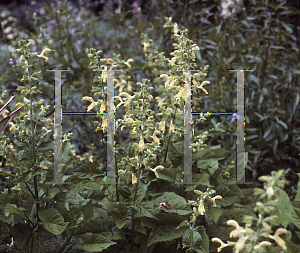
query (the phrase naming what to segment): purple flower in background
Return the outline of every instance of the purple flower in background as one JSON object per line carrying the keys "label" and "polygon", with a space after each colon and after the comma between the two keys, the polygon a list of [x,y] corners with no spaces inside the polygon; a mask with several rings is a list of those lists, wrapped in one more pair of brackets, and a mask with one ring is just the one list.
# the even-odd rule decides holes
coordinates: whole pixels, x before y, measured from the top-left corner
{"label": "purple flower in background", "polygon": [[118,7],[116,10],[115,8],[115,13],[119,14],[120,13],[120,9]]}
{"label": "purple flower in background", "polygon": [[74,28],[70,29],[71,36],[72,35],[75,33],[75,29]]}
{"label": "purple flower in background", "polygon": [[53,26],[51,22],[50,22],[47,24],[48,32],[51,32],[53,28]]}
{"label": "purple flower in background", "polygon": [[136,0],[132,5],[133,8],[137,8],[138,6],[138,2]]}
{"label": "purple flower in background", "polygon": [[56,1],[57,4],[61,4],[61,1],[57,0]]}
{"label": "purple flower in background", "polygon": [[44,15],[45,13],[44,9],[40,9],[39,13],[40,15]]}
{"label": "purple flower in background", "polygon": [[79,45],[81,44],[81,40],[77,40],[79,41],[75,42]]}
{"label": "purple flower in background", "polygon": [[31,51],[36,52],[37,51],[37,47],[36,46],[32,46],[31,49]]}
{"label": "purple flower in background", "polygon": [[9,62],[9,64],[12,64],[10,65],[14,64],[13,59],[10,59]]}
{"label": "purple flower in background", "polygon": [[234,122],[236,117],[237,121],[238,120],[242,118],[238,115],[234,114],[233,113],[231,120],[231,122]]}
{"label": "purple flower in background", "polygon": [[95,40],[94,39],[93,44],[98,45],[100,44],[99,41]]}

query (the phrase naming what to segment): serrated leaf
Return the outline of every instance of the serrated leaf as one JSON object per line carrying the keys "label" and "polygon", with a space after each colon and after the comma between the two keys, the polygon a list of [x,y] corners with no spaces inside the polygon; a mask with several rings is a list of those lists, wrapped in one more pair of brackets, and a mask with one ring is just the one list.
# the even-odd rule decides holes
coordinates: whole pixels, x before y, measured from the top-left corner
{"label": "serrated leaf", "polygon": [[183,235],[186,230],[186,228],[175,229],[176,227],[176,225],[167,225],[159,227],[156,230],[151,232],[148,238],[148,240],[147,247],[148,247],[159,242],[169,241],[180,237],[183,236]]}
{"label": "serrated leaf", "polygon": [[90,252],[99,252],[104,250],[108,248],[112,245],[116,244],[116,242],[114,242],[100,235],[98,235],[90,233],[86,233],[80,236],[80,243],[73,246],[73,248],[81,249]]}
{"label": "serrated leaf", "polygon": [[56,209],[52,208],[48,209],[39,211],[39,215],[40,219],[44,222],[40,224],[45,228],[45,229],[54,234],[57,235],[61,234],[66,228],[69,223],[70,222],[64,222],[64,218],[63,217]]}
{"label": "serrated leaf", "polygon": [[292,208],[291,219],[292,221],[296,227],[300,228],[300,208],[294,207]]}
{"label": "serrated leaf", "polygon": [[146,202],[142,202],[134,205],[134,208],[140,212],[147,217],[156,219],[157,221],[157,219],[152,212],[153,212],[153,203],[152,201],[148,201]]}
{"label": "serrated leaf", "polygon": [[217,222],[220,216],[222,215],[223,211],[220,207],[216,207],[212,206],[211,207],[207,209],[205,213],[215,222]]}
{"label": "serrated leaf", "polygon": [[[191,244],[192,230],[189,228],[188,230],[187,228],[183,235],[182,239],[182,243],[184,247],[190,246]],[[193,244],[192,246],[196,248],[196,244],[197,245],[197,249],[200,244],[202,239],[202,238],[199,232],[193,231]]]}
{"label": "serrated leaf", "polygon": [[81,208],[82,213],[83,212],[85,220],[88,220],[93,218],[94,216],[94,210],[93,206],[92,201],[93,200],[88,201],[86,205],[83,205]]}
{"label": "serrated leaf", "polygon": [[192,211],[187,204],[186,200],[182,197],[178,195],[173,192],[166,192],[161,196],[154,200],[153,201],[155,206],[159,207],[160,203],[166,202],[170,203],[169,209],[165,209],[163,210],[169,213],[175,213],[180,215],[184,215],[192,213]]}

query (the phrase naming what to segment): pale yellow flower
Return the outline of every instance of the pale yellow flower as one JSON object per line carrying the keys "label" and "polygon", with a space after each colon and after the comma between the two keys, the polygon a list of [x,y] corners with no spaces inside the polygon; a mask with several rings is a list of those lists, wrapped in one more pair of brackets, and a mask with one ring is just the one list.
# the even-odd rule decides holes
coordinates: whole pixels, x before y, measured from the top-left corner
{"label": "pale yellow flower", "polygon": [[119,94],[120,97],[124,96],[128,97],[127,98],[126,102],[124,106],[127,107],[125,106],[129,106],[131,99],[135,97],[135,95],[131,96],[127,93],[125,92],[123,92]]}
{"label": "pale yellow flower", "polygon": [[131,82],[129,80],[128,83],[127,89],[130,91],[132,91],[132,89]]}
{"label": "pale yellow flower", "polygon": [[23,62],[25,60],[25,56],[23,55],[22,54],[20,60]]}
{"label": "pale yellow flower", "polygon": [[158,145],[160,142],[160,141],[158,137],[155,135],[160,134],[160,131],[156,130],[155,130],[152,137],[155,143],[156,142]]}
{"label": "pale yellow flower", "polygon": [[106,82],[107,78],[107,66],[105,66],[104,70],[103,70],[101,75],[101,79],[103,79],[103,82]]}
{"label": "pale yellow flower", "polygon": [[199,78],[201,75],[198,73],[194,73],[196,74],[193,74],[194,79],[195,78]]}
{"label": "pale yellow flower", "polygon": [[144,140],[142,136],[140,138],[139,147],[142,152],[145,147]]}
{"label": "pale yellow flower", "polygon": [[126,174],[126,171],[122,170],[118,170],[118,173],[121,174]]}
{"label": "pale yellow flower", "polygon": [[239,238],[235,246],[235,253],[239,253],[240,251],[244,249],[245,245],[245,243],[248,238],[247,236],[245,237],[241,234],[239,234]]}
{"label": "pale yellow flower", "polygon": [[238,222],[237,222],[234,220],[228,220],[227,223],[227,225],[236,227],[236,229],[232,231],[231,230],[230,237],[234,237],[234,238],[240,235],[242,231],[241,227],[239,226]]}
{"label": "pale yellow flower", "polygon": [[132,184],[136,184],[137,183],[137,179],[135,175],[132,173]]}
{"label": "pale yellow flower", "polygon": [[178,27],[177,23],[175,23],[174,28],[174,34],[178,34]]}
{"label": "pale yellow flower", "polygon": [[91,103],[88,108],[87,110],[88,112],[92,110],[98,103],[99,102],[95,102],[92,97],[90,97],[86,96],[85,98],[84,96],[82,100],[86,100],[90,102],[91,102]]}
{"label": "pale yellow flower", "polygon": [[52,120],[50,119],[46,119],[46,121],[44,122],[48,123],[52,123]]}
{"label": "pale yellow flower", "polygon": [[107,58],[107,64],[113,65],[114,63],[113,59],[109,58],[108,60]]}
{"label": "pale yellow flower", "polygon": [[40,57],[44,58],[47,62],[49,58],[47,56],[43,55],[48,52],[51,52],[51,49],[47,48],[43,49],[40,55],[38,55],[36,56]]}
{"label": "pale yellow flower", "polygon": [[204,215],[205,210],[202,198],[200,201],[200,203],[198,208],[198,212],[202,215]]}
{"label": "pale yellow flower", "polygon": [[102,114],[104,112],[106,108],[105,104],[103,100],[101,100],[101,104],[100,111]]}
{"label": "pale yellow flower", "polygon": [[125,122],[126,123],[133,123],[134,122],[132,118],[127,118]]}
{"label": "pale yellow flower", "polygon": [[16,131],[18,129],[14,126],[13,126],[9,128],[9,131]]}
{"label": "pale yellow flower", "polygon": [[183,97],[183,90],[180,86],[176,88],[178,89],[176,90],[179,90],[179,92],[175,95],[178,99],[182,97]]}
{"label": "pale yellow flower", "polygon": [[195,50],[200,50],[198,46],[196,46],[192,48],[193,52]]}
{"label": "pale yellow flower", "polygon": [[165,130],[165,120],[164,122],[160,122],[159,125],[159,130],[161,130],[164,134]]}
{"label": "pale yellow flower", "polygon": [[171,119],[170,127],[170,131],[175,132],[175,128]]}
{"label": "pale yellow flower", "polygon": [[222,199],[222,196],[218,195],[210,199],[213,201],[213,204],[216,208],[216,205],[215,200],[218,199]]}
{"label": "pale yellow flower", "polygon": [[268,186],[266,189],[266,191],[268,195],[268,196],[270,199],[273,195],[274,197],[274,190],[272,186]]}
{"label": "pale yellow flower", "polygon": [[176,57],[173,57],[170,61],[171,65],[174,66],[176,61]]}
{"label": "pale yellow flower", "polygon": [[118,109],[122,104],[126,103],[124,102],[123,102],[122,98],[119,96],[115,96],[115,98],[117,98],[120,102],[117,106]]}
{"label": "pale yellow flower", "polygon": [[107,120],[105,116],[103,118],[102,124],[101,128],[102,126],[103,131],[105,131],[105,129],[107,126]]}
{"label": "pale yellow flower", "polygon": [[166,74],[161,74],[159,78],[168,78],[170,77]]}
{"label": "pale yellow flower", "polygon": [[228,244],[226,244],[221,240],[218,238],[212,238],[212,242],[217,242],[221,244],[221,246],[217,249],[219,253],[220,251],[221,253],[222,248],[224,248],[228,246]]}
{"label": "pale yellow flower", "polygon": [[175,51],[170,53],[170,55],[175,56],[181,52],[179,50],[175,50]]}
{"label": "pale yellow flower", "polygon": [[44,102],[44,100],[42,98],[39,102],[39,104],[43,104]]}
{"label": "pale yellow flower", "polygon": [[7,117],[7,113],[9,113],[9,111],[7,110],[5,110],[2,115],[4,119],[5,118]]}
{"label": "pale yellow flower", "polygon": [[286,246],[284,241],[279,235],[288,233],[286,232],[288,231],[284,228],[278,228],[273,236],[271,235],[269,235],[269,238],[274,239],[278,245],[284,249],[286,249]]}
{"label": "pale yellow flower", "polygon": [[20,102],[19,101],[16,105],[16,107],[22,107],[22,103]]}
{"label": "pale yellow flower", "polygon": [[160,107],[164,104],[166,104],[162,101],[164,100],[160,97],[158,96],[154,98],[156,99],[158,103],[158,107]]}
{"label": "pale yellow flower", "polygon": [[147,42],[148,43],[142,42],[143,47],[143,51],[146,52],[148,47],[150,47],[150,44]]}
{"label": "pale yellow flower", "polygon": [[160,165],[154,168],[155,169],[150,168],[150,170],[152,170],[155,174],[156,177],[159,178],[157,171],[157,169],[164,169],[164,167]]}
{"label": "pale yellow flower", "polygon": [[202,82],[200,86],[197,86],[197,88],[199,88],[203,90],[206,94],[208,94],[207,90],[203,88],[204,85],[209,84],[210,84],[210,81],[205,81],[203,82]]}
{"label": "pale yellow flower", "polygon": [[148,95],[148,99],[151,100],[153,99],[153,96],[152,95]]}
{"label": "pale yellow flower", "polygon": [[42,130],[46,131],[46,133],[48,133],[52,131],[50,130],[49,130],[45,127],[42,127]]}
{"label": "pale yellow flower", "polygon": [[267,241],[263,241],[258,244],[259,245],[254,246],[255,251],[256,250],[261,247],[269,246],[273,245],[269,242]]}
{"label": "pale yellow flower", "polygon": [[133,59],[129,59],[125,62],[124,63],[126,66],[127,64],[127,67],[131,68],[131,66],[130,62],[134,62],[134,60]]}

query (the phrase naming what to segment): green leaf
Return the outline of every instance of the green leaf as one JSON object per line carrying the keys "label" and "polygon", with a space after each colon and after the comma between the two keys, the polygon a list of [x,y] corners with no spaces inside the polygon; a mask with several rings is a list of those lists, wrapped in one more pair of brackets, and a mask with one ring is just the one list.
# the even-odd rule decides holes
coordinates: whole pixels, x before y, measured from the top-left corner
{"label": "green leaf", "polygon": [[153,212],[153,202],[151,201],[146,201],[148,202],[143,202],[136,204],[135,203],[133,207],[140,212],[145,216],[150,218],[154,218],[154,219],[158,220],[154,215],[152,212]]}
{"label": "green leaf", "polygon": [[60,192],[60,189],[56,187],[53,187],[48,191],[47,196],[49,198],[53,198],[56,194]]}
{"label": "green leaf", "polygon": [[73,246],[73,248],[81,249],[90,252],[99,252],[104,250],[108,248],[112,245],[116,244],[116,242],[114,242],[100,235],[98,235],[90,233],[84,233],[86,234],[82,234],[80,238],[80,243]]}
{"label": "green leaf", "polygon": [[57,235],[61,234],[66,228],[69,222],[64,222],[64,218],[63,217],[56,209],[52,208],[51,208],[49,209],[48,209],[40,211],[39,215],[40,219],[44,222],[40,224],[45,228],[45,229],[54,234]]}
{"label": "green leaf", "polygon": [[12,213],[18,212],[18,209],[16,205],[14,204],[6,204],[6,205],[3,210],[6,217],[7,215],[7,217]]}
{"label": "green leaf", "polygon": [[284,252],[291,253],[299,253],[300,251],[300,245],[298,245],[294,243],[287,239],[286,238],[285,242],[287,249],[288,250]]}
{"label": "green leaf", "polygon": [[300,208],[294,207],[292,208],[291,219],[295,226],[299,228],[300,230]]}
{"label": "green leaf", "polygon": [[173,192],[165,192],[163,195],[154,200],[153,201],[155,206],[159,207],[160,203],[167,202],[170,204],[169,209],[165,209],[163,210],[169,213],[175,213],[181,215],[186,215],[192,213],[192,211],[187,204],[186,200],[182,197],[178,195]]}
{"label": "green leaf", "polygon": [[[182,240],[183,248],[191,246],[191,240],[192,235],[192,231],[189,227],[189,229],[186,229],[184,234],[182,238]],[[199,232],[193,231],[193,244],[192,246],[195,247],[195,249],[197,244],[197,249],[200,244],[202,239],[202,238]]]}
{"label": "green leaf", "polygon": [[285,191],[279,188],[275,189],[278,193],[278,199],[279,197],[278,206],[279,213],[278,217],[278,221],[285,227],[287,227],[287,225],[291,223],[291,203],[289,197]]}
{"label": "green leaf", "polygon": [[297,194],[294,200],[295,201],[300,201],[300,173],[297,173],[297,174],[299,178],[297,190]]}
{"label": "green leaf", "polygon": [[223,211],[220,207],[216,207],[212,206],[211,207],[207,209],[205,213],[215,222],[217,222],[220,216],[222,215]]}
{"label": "green leaf", "polygon": [[147,247],[148,247],[159,242],[169,241],[180,237],[183,236],[183,235],[186,230],[186,228],[175,229],[176,227],[176,225],[172,225],[167,225],[159,227],[154,231],[151,232],[148,238],[148,240]]}
{"label": "green leaf", "polygon": [[169,168],[165,168],[162,170],[157,170],[157,171],[159,178],[164,180],[169,181],[173,183],[175,183],[176,179],[176,176],[179,172],[180,174],[180,168],[175,168],[171,167]]}
{"label": "green leaf", "polygon": [[94,211],[92,203],[92,200],[90,200],[90,202],[89,200],[85,206],[84,204],[81,208],[82,213],[83,212],[85,220],[88,220],[93,218],[94,216]]}
{"label": "green leaf", "polygon": [[214,174],[214,172],[218,169],[219,165],[219,163],[216,159],[215,157],[214,159],[200,160],[197,161],[197,166],[200,170],[205,169],[209,169],[207,170],[211,173],[209,174]]}
{"label": "green leaf", "polygon": [[69,153],[70,151],[71,144],[68,140],[68,142],[64,142],[62,146],[63,146],[62,153],[62,160],[63,162],[67,162],[68,160]]}
{"label": "green leaf", "polygon": [[198,232],[199,232],[202,238],[202,240],[200,245],[201,247],[204,251],[204,253],[208,253],[210,252],[209,249],[209,236],[207,235],[205,227],[201,226],[202,227],[198,228]]}
{"label": "green leaf", "polygon": [[209,180],[204,175],[200,174],[193,174],[192,177],[192,182],[199,182],[199,184],[194,184],[187,186],[188,187],[184,190],[187,191],[191,191],[195,189],[200,185],[210,186]]}
{"label": "green leaf", "polygon": [[118,228],[118,229],[122,229],[129,221],[130,220],[126,220],[124,221],[120,219],[116,219],[115,221],[116,225]]}

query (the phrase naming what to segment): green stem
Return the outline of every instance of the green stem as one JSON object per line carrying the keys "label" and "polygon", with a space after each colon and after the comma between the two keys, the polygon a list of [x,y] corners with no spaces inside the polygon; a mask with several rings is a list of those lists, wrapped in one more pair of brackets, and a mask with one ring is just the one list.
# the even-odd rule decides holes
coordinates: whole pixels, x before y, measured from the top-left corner
{"label": "green stem", "polygon": [[119,202],[119,198],[118,187],[118,177],[119,179],[118,174],[118,169],[116,155],[115,156],[115,166],[116,164],[115,168],[116,180],[116,185],[115,183],[116,189],[116,198],[117,202]]}
{"label": "green stem", "polygon": [[[258,228],[257,232],[256,230],[255,238],[256,240],[254,246],[251,247],[250,253],[253,253],[254,247],[257,243],[257,239],[259,239],[259,237],[258,237],[263,225],[262,222],[262,220],[263,220],[265,211],[263,210],[261,214],[262,218],[262,219],[260,222]],[[268,196],[265,197],[264,205],[265,207],[268,201]]]}
{"label": "green stem", "polygon": [[[34,164],[36,163],[35,144],[35,134],[33,120],[33,105],[32,90],[32,86],[30,74],[29,54],[27,54],[28,70],[28,76],[30,87],[30,119],[31,123],[32,139],[32,147],[31,147],[33,154],[33,160]],[[36,201],[38,197],[38,190],[37,181],[37,177],[35,174],[34,178],[34,188],[35,192],[34,201]],[[39,211],[39,203],[36,203],[36,212],[37,222],[38,222],[42,221],[40,220],[38,215]],[[36,166],[33,167],[33,172],[35,173],[35,168]]]}
{"label": "green stem", "polygon": [[[167,158],[167,154],[169,145],[172,135],[172,133],[171,133],[168,140],[167,144],[166,149],[164,160],[164,163],[166,163]],[[178,106],[176,104],[175,106],[175,112],[173,116],[173,121],[175,124],[174,120],[175,121],[176,114]]]}
{"label": "green stem", "polygon": [[[195,225],[195,221],[194,219],[192,226],[191,231],[192,229],[191,243],[191,248],[193,248],[193,233]],[[193,252],[193,251],[192,250],[192,252]]]}
{"label": "green stem", "polygon": [[[130,250],[131,252],[133,251],[134,235],[135,222],[134,215],[134,211],[135,211],[133,207],[132,209],[132,231],[131,246]],[[135,186],[135,190],[133,200],[133,206],[135,203],[136,197],[137,195],[138,185],[140,178],[141,166],[138,170],[138,175],[137,182]]]}
{"label": "green stem", "polygon": [[62,253],[67,246],[73,235],[74,231],[75,230],[72,230],[69,238],[67,235],[67,239],[64,243],[61,248],[58,252],[58,253]]}

